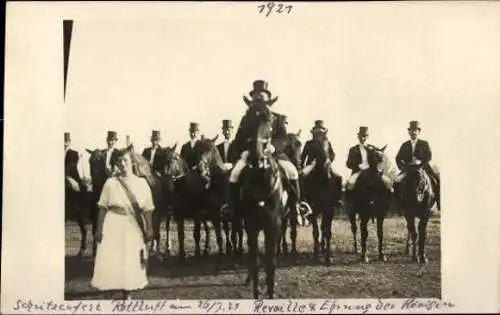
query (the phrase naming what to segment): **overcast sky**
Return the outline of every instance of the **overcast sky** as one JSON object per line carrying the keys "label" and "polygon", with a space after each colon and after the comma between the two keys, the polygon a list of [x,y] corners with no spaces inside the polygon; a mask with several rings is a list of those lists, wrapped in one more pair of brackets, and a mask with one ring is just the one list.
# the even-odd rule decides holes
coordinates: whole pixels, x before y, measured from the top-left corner
{"label": "overcast sky", "polygon": [[[188,19],[117,21],[75,21],[71,50],[66,101],[66,128],[72,135],[74,148],[81,151],[85,148],[105,148],[106,130],[116,130],[120,137],[119,146],[125,146],[125,135],[129,134],[139,151],[148,145],[152,128],[162,130],[163,145],[187,142],[189,121],[199,122],[202,132],[211,138],[220,132],[221,119],[232,119],[236,127],[247,106],[241,99],[251,90],[253,79],[268,80],[271,92],[280,98],[272,109],[288,116],[290,133],[302,129],[302,141],[308,140],[314,119],[324,119],[329,130],[328,134],[337,155],[336,168],[342,175],[349,176],[345,165],[348,149],[357,142],[356,133],[360,125],[368,125],[371,135],[368,142],[381,146],[388,143],[388,155],[394,156],[402,142],[408,139],[407,127],[410,120],[420,120],[423,129],[422,138],[430,142],[436,164],[449,148],[446,142],[464,132],[448,127],[461,119],[460,128],[481,128],[481,121],[473,115],[464,118],[459,109],[477,106],[478,110],[498,104],[498,87],[488,77],[498,73],[500,62],[495,52],[486,48],[493,42],[500,43],[498,33],[476,26],[473,14],[469,15],[470,21],[434,15],[431,10],[387,10],[373,11],[359,10],[356,16],[339,13],[336,19],[306,19],[295,25],[280,19],[264,19],[257,23],[243,19],[208,19],[204,22]],[[484,92],[481,100],[468,96],[479,89]],[[477,77],[486,79],[479,84]]]}

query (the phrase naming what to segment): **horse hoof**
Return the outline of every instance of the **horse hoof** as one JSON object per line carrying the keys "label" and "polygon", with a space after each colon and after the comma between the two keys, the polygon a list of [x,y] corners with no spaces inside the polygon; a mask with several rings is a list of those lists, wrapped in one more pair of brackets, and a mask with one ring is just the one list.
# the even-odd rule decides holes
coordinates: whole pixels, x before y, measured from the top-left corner
{"label": "horse hoof", "polygon": [[412,261],[414,262],[418,262],[419,261],[418,257],[414,255],[413,257],[412,255]]}
{"label": "horse hoof", "polygon": [[425,255],[420,257],[419,256],[418,262],[422,264],[426,264],[428,263],[428,259]]}
{"label": "horse hoof", "polygon": [[379,260],[385,263],[386,261],[387,263],[387,259],[386,255],[382,254],[379,254]]}
{"label": "horse hoof", "polygon": [[179,254],[179,260],[181,261],[185,261],[186,259],[185,254]]}
{"label": "horse hoof", "polygon": [[326,257],[325,260],[325,265],[327,266],[331,266],[332,262],[332,258],[330,257]]}
{"label": "horse hoof", "polygon": [[369,263],[370,261],[367,255],[365,254],[363,255],[361,255],[361,261],[364,263]]}
{"label": "horse hoof", "polygon": [[405,249],[404,253],[402,254],[405,256],[409,256],[410,252],[409,253],[409,249]]}
{"label": "horse hoof", "polygon": [[355,246],[353,249],[353,253],[355,254],[359,254],[359,252],[357,248]]}

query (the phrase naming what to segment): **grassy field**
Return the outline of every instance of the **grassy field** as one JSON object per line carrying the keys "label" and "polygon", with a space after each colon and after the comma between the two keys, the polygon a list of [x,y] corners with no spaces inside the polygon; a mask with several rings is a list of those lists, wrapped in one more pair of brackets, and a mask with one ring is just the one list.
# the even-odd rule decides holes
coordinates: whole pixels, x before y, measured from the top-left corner
{"label": "grassy field", "polygon": [[[403,218],[396,216],[386,219],[384,226],[386,263],[377,261],[377,241],[375,224],[369,223],[368,250],[372,261],[368,264],[364,264],[359,261],[359,256],[352,253],[353,242],[349,222],[344,219],[335,219],[333,227],[333,264],[327,268],[321,261],[316,261],[312,255],[312,227],[300,227],[298,238],[298,258],[296,262],[287,257],[282,259],[276,277],[276,298],[378,298],[441,297],[441,281],[440,216],[434,215],[429,222],[426,251],[430,262],[425,266],[412,262],[411,257],[403,255],[406,237],[406,225]],[[246,277],[246,268],[243,262],[234,264],[229,258],[217,259],[215,240],[212,241],[212,254],[208,257],[202,257],[200,262],[196,262],[192,256],[194,251],[193,239],[190,226],[188,225],[186,239],[187,260],[181,264],[176,256],[177,245],[175,232],[172,241],[174,255],[163,262],[151,260],[149,270],[149,285],[144,290],[135,293],[134,298],[153,299],[198,299],[202,298],[225,299],[252,299],[251,288],[243,285]],[[66,224],[66,270],[65,299],[104,299],[113,297],[97,291],[90,286],[93,266],[90,257],[79,258],[75,257],[78,250],[80,238],[77,226],[71,222]],[[264,273],[262,269],[260,278],[264,283]],[[205,238],[202,231],[202,245]],[[264,285],[260,292],[265,292]]]}

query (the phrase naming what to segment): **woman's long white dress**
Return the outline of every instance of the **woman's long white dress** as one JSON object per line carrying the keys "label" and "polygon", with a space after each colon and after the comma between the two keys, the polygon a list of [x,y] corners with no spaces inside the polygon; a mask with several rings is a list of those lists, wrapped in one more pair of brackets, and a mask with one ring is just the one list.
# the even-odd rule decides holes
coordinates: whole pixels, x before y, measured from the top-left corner
{"label": "woman's long white dress", "polygon": [[[144,288],[148,282],[145,268],[141,266],[140,250],[144,250],[144,255],[148,254],[143,240],[141,231],[133,215],[133,208],[123,188],[115,177],[110,177],[106,182],[103,188],[98,205],[108,209],[104,219],[102,232],[103,236],[101,242],[97,247],[93,277],[91,281],[92,286],[101,290],[134,290]],[[126,180],[136,198],[140,208],[144,211],[153,211],[154,207],[150,188],[144,179],[136,176],[130,176]]]}

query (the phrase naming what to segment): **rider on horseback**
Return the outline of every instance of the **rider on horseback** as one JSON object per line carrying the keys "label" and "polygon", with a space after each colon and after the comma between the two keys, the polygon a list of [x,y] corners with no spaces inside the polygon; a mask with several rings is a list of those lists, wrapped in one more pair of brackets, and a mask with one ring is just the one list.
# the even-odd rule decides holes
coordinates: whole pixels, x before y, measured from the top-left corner
{"label": "rider on horseback", "polygon": [[432,158],[432,153],[429,145],[427,141],[419,139],[419,135],[421,130],[420,125],[418,121],[411,121],[409,125],[408,132],[410,136],[410,139],[402,144],[396,156],[396,162],[398,167],[401,171],[400,175],[395,180],[394,186],[396,198],[401,202],[401,185],[406,175],[406,166],[411,165],[422,165],[422,169],[427,173],[431,180],[432,185],[436,198],[437,207],[440,211],[440,180],[439,176],[429,164]]}
{"label": "rider on horseback", "polygon": [[[369,161],[373,159],[370,158],[370,154],[373,154],[373,146],[365,143],[369,135],[368,131],[368,127],[360,125],[358,135],[359,144],[354,146],[350,148],[346,165],[352,172],[351,177],[347,180],[346,189],[346,197],[348,204],[352,204],[352,191],[354,188],[361,172],[370,168]],[[385,187],[390,191],[392,187],[392,182],[387,175],[382,173],[380,177]]]}
{"label": "rider on horseback", "polygon": [[[233,143],[235,152],[242,157],[236,163],[231,171],[230,180],[230,188],[231,200],[239,200],[239,191],[238,182],[240,174],[247,164],[248,151],[247,144],[247,140],[251,137],[246,129],[246,116],[243,116],[238,130]],[[275,146],[268,142],[266,153],[274,155],[277,159],[278,164],[280,165],[286,175],[284,178],[284,183],[290,195],[290,204],[294,204],[297,212],[297,206],[300,199],[300,191],[298,170],[289,159],[287,155],[283,153],[280,145]],[[250,100],[245,96],[243,97],[246,104],[251,106],[257,103],[263,103],[270,107],[279,97],[272,98],[272,94],[267,88],[268,83],[260,79],[253,82],[253,89],[249,94],[251,98]],[[275,135],[286,135],[285,122],[285,116],[273,112],[274,117],[277,121],[277,127],[283,130],[274,130]]]}

